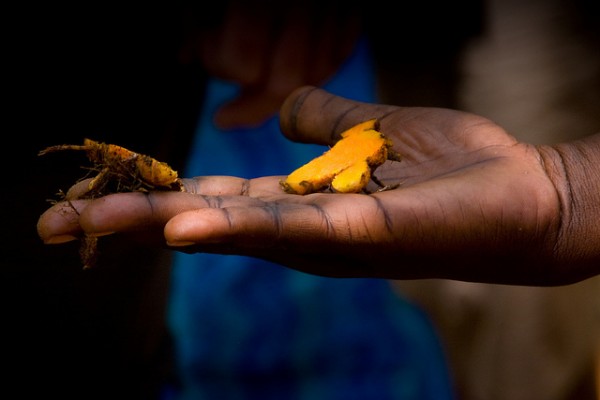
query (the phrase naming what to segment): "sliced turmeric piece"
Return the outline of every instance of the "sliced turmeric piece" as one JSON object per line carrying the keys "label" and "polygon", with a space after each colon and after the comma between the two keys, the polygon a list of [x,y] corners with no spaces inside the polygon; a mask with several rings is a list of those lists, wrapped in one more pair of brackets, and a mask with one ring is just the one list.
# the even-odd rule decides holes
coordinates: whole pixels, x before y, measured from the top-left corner
{"label": "sliced turmeric piece", "polygon": [[320,191],[330,186],[335,192],[346,193],[357,193],[363,191],[371,179],[373,171],[388,159],[400,161],[399,155],[391,149],[393,142],[379,131],[379,124],[377,119],[370,119],[354,126],[342,133],[341,138],[336,144],[323,154],[297,169],[279,183],[286,193],[303,195]]}

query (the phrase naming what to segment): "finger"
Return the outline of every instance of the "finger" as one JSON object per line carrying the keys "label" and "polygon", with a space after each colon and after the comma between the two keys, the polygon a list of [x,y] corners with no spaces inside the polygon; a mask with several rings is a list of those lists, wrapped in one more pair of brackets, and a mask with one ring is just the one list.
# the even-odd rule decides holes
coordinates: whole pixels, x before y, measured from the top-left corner
{"label": "finger", "polygon": [[[359,6],[345,2],[342,8],[336,4],[318,5],[319,10],[326,10],[316,13],[317,22],[313,22],[311,29],[312,35],[311,52],[309,57],[310,63],[307,73],[309,74],[306,84],[315,85],[315,82],[322,83],[324,77],[329,77],[334,71],[338,70],[340,65],[345,62],[357,44],[360,33],[362,10]],[[313,60],[320,60],[316,64]]]}
{"label": "finger", "polygon": [[241,195],[248,192],[249,181],[247,179],[230,176],[200,176],[192,178],[185,178],[181,179],[185,192],[194,194],[215,196],[224,195]]}
{"label": "finger", "polygon": [[[165,196],[155,195],[159,198],[154,201],[148,199],[156,196],[137,192],[114,194],[92,200],[74,200],[60,203],[50,208],[39,218],[37,226],[38,234],[45,244],[56,244],[63,243],[77,239],[84,233],[95,236],[102,236],[117,232],[129,231],[157,225],[169,219],[176,210],[185,209],[192,206],[179,201],[170,203]],[[195,196],[197,201],[202,201],[202,196]],[[186,195],[185,193],[173,193],[172,194]],[[168,204],[174,204],[169,210]],[[189,194],[183,198],[193,196]]]}
{"label": "finger", "polygon": [[[239,197],[223,201],[219,208],[209,209],[199,209],[179,214],[169,221],[165,227],[165,237],[171,246],[184,246],[201,243],[233,243],[241,248],[253,248],[286,247],[316,250],[325,246],[330,251],[336,251],[333,247],[337,246],[341,249],[350,244],[371,243],[382,240],[381,234],[385,229],[385,217],[377,205],[377,201],[370,196],[356,195],[337,196],[333,195],[318,195],[309,197],[295,196],[296,202],[249,202]],[[369,221],[367,225],[356,221]]]}
{"label": "finger", "polygon": [[332,144],[336,142],[343,131],[367,119],[380,118],[390,111],[395,107],[364,103],[336,96],[324,90],[310,86],[304,86],[293,91],[285,100],[280,111],[280,123],[282,131],[290,140],[307,143],[324,144]]}
{"label": "finger", "polygon": [[162,229],[165,223],[177,213],[199,207],[207,207],[211,205],[205,197],[183,192],[153,192],[147,193],[131,192],[108,195],[94,200],[80,213],[79,224],[86,233],[96,236],[100,236],[116,232],[123,232],[140,231],[148,229]]}
{"label": "finger", "polygon": [[73,200],[79,198],[87,193],[90,189],[90,183],[92,180],[92,178],[88,178],[74,184],[67,192],[65,196],[65,200]]}
{"label": "finger", "polygon": [[98,236],[116,232],[135,232],[160,230],[162,235],[163,227],[170,219],[179,214],[192,210],[208,208],[217,208],[242,205],[252,206],[262,201],[246,196],[204,196],[182,192],[156,192],[144,193],[137,192],[115,194],[96,199],[88,204],[86,208],[80,213],[79,224],[86,233]]}
{"label": "finger", "polygon": [[60,244],[75,240],[82,235],[82,230],[79,224],[79,215],[85,208],[89,202],[84,200],[73,200],[59,203],[50,208],[43,213],[38,220],[37,227],[38,236],[46,244]]}
{"label": "finger", "polygon": [[[38,234],[45,244],[53,244],[62,243],[77,239],[84,232],[97,236],[118,232],[144,229],[146,227],[162,227],[171,218],[178,213],[196,208],[217,207],[222,200],[220,196],[244,196],[283,195],[279,183],[280,177],[275,176],[248,180],[242,178],[218,176],[208,176],[182,180],[187,192],[118,193],[91,200],[71,200],[54,205],[40,216],[37,227]],[[85,187],[85,182],[74,186],[78,188]],[[214,196],[210,197],[199,196],[199,194]],[[72,189],[74,193],[78,190]]]}
{"label": "finger", "polygon": [[213,119],[216,126],[225,130],[239,128],[258,127],[268,119],[276,115],[286,95],[279,96],[268,92],[262,87],[253,87],[251,88],[243,88],[240,96],[228,103],[218,109]]}
{"label": "finger", "polygon": [[[164,232],[167,244],[184,252],[205,252],[243,255],[261,258],[309,273],[328,276],[391,276],[390,251],[392,236],[390,231],[389,218],[377,199],[371,196],[357,195],[317,195],[295,196],[296,202],[262,203],[233,205],[229,207],[195,210],[177,215],[166,224]],[[408,277],[409,272],[402,272]]]}
{"label": "finger", "polygon": [[201,176],[197,177],[182,179],[182,182],[187,193],[209,196],[249,196],[254,197],[274,195],[282,195],[283,192],[279,183],[283,177],[276,176],[256,178],[251,180],[230,176]]}
{"label": "finger", "polygon": [[38,235],[45,244],[60,244],[75,240],[83,233],[78,222],[79,215],[87,205],[88,201],[77,201],[77,199],[85,194],[89,191],[89,184],[91,178],[76,183],[68,190],[64,197],[66,201],[58,203],[42,214],[38,220],[37,227]]}
{"label": "finger", "polygon": [[247,4],[243,2],[237,2],[229,6],[224,17],[223,24],[218,26],[216,30],[208,33],[202,38],[201,57],[203,64],[211,74],[221,78],[233,80],[245,84],[255,84],[261,77],[270,43],[274,38],[272,34],[273,26],[276,22],[276,17],[270,12],[266,12],[257,4]]}

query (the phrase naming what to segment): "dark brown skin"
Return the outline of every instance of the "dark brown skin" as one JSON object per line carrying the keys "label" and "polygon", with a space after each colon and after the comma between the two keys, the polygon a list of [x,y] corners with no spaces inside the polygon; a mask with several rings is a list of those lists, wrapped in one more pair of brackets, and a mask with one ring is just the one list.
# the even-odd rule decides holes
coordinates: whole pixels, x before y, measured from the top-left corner
{"label": "dark brown skin", "polygon": [[[187,44],[181,51],[183,60],[198,60],[211,76],[235,82],[240,85],[240,93],[235,99],[221,107],[214,117],[214,122],[223,129],[239,127],[257,126],[276,114],[287,95],[296,88],[303,85],[319,85],[332,76],[351,53],[362,30],[362,9],[354,4],[337,0],[294,3],[295,2],[233,0],[218,16],[210,15],[210,20],[196,26]],[[200,8],[198,18],[205,19],[209,16],[205,8]]]}
{"label": "dark brown skin", "polygon": [[232,177],[200,177],[183,180],[187,192],[120,193],[93,200],[73,200],[80,216],[66,203],[54,205],[40,217],[38,227],[40,238],[47,243],[60,243],[79,237],[83,232],[97,234],[119,233],[129,240],[147,241],[150,246],[160,241],[174,249],[186,252],[208,252],[256,256],[313,274],[340,277],[373,277],[393,279],[437,278],[529,285],[556,285],[572,283],[600,273],[600,142],[599,133],[580,141],[552,146],[536,146],[519,142],[489,119],[455,110],[428,108],[409,108],[361,103],[334,96],[315,87],[302,87],[288,97],[281,110],[282,131],[291,140],[309,143],[333,144],[342,131],[366,119],[380,118],[381,131],[393,140],[395,150],[404,156],[401,162],[388,162],[377,170],[378,178],[387,183],[400,183],[400,188],[371,194],[347,194],[319,193],[303,196],[283,193],[279,185],[280,175],[249,180]]}

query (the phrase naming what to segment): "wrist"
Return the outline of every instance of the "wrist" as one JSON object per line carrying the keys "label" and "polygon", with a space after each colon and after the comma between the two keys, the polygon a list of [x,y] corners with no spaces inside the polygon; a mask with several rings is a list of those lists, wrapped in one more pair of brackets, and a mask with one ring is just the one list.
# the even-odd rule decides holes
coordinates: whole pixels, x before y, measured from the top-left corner
{"label": "wrist", "polygon": [[[559,271],[563,271],[568,281],[575,281],[587,278],[600,273],[600,133],[581,140],[549,146],[538,146],[548,178],[553,182],[560,200],[559,230],[554,248],[554,256]],[[565,281],[564,276],[557,279]]]}

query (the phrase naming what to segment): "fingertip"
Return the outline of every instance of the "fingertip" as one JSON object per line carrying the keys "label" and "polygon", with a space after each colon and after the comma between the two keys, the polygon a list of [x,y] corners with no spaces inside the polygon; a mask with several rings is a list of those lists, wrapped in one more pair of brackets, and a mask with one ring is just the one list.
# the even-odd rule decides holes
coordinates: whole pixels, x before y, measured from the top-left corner
{"label": "fingertip", "polygon": [[44,244],[57,244],[64,243],[75,240],[81,232],[81,228],[79,224],[79,212],[83,207],[81,202],[75,201],[66,203],[60,203],[45,211],[38,220],[36,227],[38,235]]}
{"label": "fingertip", "polygon": [[76,183],[66,192],[65,198],[67,200],[73,200],[77,199],[81,197],[90,191],[90,183],[92,180],[92,178],[89,178]]}
{"label": "fingertip", "polygon": [[281,97],[273,96],[260,92],[256,93],[244,93],[234,100],[221,106],[214,114],[213,122],[218,129],[226,131],[238,129],[253,129],[258,128],[275,115],[280,107],[282,101]]}
{"label": "fingertip", "polygon": [[45,237],[41,237],[44,244],[50,245],[67,243],[79,239],[75,236],[71,235],[64,234],[66,235],[57,235]]}

